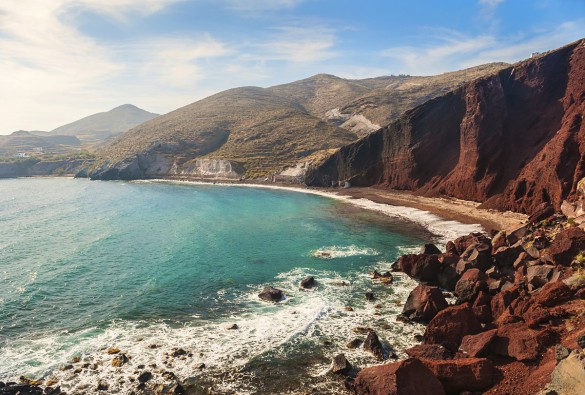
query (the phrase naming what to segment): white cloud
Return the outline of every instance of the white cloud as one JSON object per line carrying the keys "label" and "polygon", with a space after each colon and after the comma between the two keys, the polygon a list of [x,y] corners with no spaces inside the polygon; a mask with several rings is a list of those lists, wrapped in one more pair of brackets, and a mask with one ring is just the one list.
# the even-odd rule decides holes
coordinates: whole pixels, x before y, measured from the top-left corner
{"label": "white cloud", "polygon": [[436,35],[437,39],[434,45],[427,45],[419,47],[397,47],[389,48],[381,52],[381,55],[392,59],[391,70],[394,74],[403,73],[414,75],[431,75],[498,61],[512,63],[529,57],[532,52],[542,52],[556,48],[585,36],[585,19],[571,22],[567,22],[549,31],[544,30],[530,36],[522,35],[514,37],[497,37],[493,35],[465,36],[453,31],[444,31]]}
{"label": "white cloud", "polygon": [[226,0],[228,7],[236,11],[251,14],[268,11],[273,11],[283,9],[290,9],[295,7],[305,0]]}
{"label": "white cloud", "polygon": [[479,4],[484,6],[491,7],[496,7],[500,4],[504,2],[504,0],[478,0]]}
{"label": "white cloud", "polygon": [[315,62],[329,59],[338,55],[333,49],[335,42],[335,35],[333,30],[327,28],[301,27],[281,27],[272,29],[277,33],[264,42],[254,45],[252,49],[252,53],[248,55],[251,58],[264,61],[286,61],[302,63]]}

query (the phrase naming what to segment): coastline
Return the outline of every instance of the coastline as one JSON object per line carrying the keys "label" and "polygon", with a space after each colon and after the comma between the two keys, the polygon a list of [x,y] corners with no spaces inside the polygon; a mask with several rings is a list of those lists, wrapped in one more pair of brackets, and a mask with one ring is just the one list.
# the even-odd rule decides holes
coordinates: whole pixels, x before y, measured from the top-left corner
{"label": "coastline", "polygon": [[508,211],[504,212],[478,208],[481,203],[446,197],[430,197],[418,196],[406,191],[386,190],[370,187],[334,188],[319,188],[309,187],[299,184],[234,182],[223,180],[215,182],[210,181],[169,178],[162,179],[138,180],[134,182],[162,182],[193,185],[213,185],[262,188],[312,194],[334,199],[368,210],[420,224],[444,240],[451,239],[476,231],[507,230],[518,226],[524,222],[528,216],[523,214]]}

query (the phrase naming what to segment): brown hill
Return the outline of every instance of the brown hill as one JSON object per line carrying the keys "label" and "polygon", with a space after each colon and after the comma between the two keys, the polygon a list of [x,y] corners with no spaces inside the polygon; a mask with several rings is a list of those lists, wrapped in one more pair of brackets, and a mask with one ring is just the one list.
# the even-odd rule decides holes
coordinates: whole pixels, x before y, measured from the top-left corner
{"label": "brown hill", "polygon": [[[391,107],[394,115],[429,96],[438,95],[444,90],[461,84],[479,74],[484,74],[501,68],[502,64],[493,64],[469,70],[432,77],[383,77],[361,80],[348,80],[325,74],[320,74],[307,79],[269,88],[245,87],[225,91],[146,122],[121,135],[101,151],[99,164],[88,173],[90,177],[100,179],[133,179],[149,177],[180,176],[199,177],[216,176],[237,177],[243,175],[250,177],[265,177],[301,162],[305,162],[351,142],[379,127],[361,114],[379,107],[379,112],[388,112]],[[426,86],[412,91],[408,102],[404,99],[407,81]],[[363,101],[367,96],[372,98],[367,106],[351,103],[358,99]],[[351,108],[351,112],[340,112],[339,108]],[[397,96],[388,100],[384,95]]]}
{"label": "brown hill", "polygon": [[410,190],[423,194],[441,194],[483,202],[488,207],[530,212],[543,203],[550,203],[558,208],[563,200],[575,193],[577,183],[585,174],[585,127],[582,122],[585,110],[585,41],[581,40],[562,48],[516,64],[487,77],[477,79],[454,91],[432,100],[406,113],[394,123],[343,148],[307,173],[306,182],[311,185],[329,185],[340,180],[348,180],[354,185],[375,185],[385,188]]}

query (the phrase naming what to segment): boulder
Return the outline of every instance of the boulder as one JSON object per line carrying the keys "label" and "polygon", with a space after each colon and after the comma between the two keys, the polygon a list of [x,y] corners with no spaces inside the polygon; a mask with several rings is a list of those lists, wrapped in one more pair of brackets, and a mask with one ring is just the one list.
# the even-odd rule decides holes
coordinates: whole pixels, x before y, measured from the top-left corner
{"label": "boulder", "polygon": [[448,304],[439,288],[424,285],[420,285],[411,291],[403,308],[402,314],[411,320],[418,322],[428,322],[440,311],[448,307]]}
{"label": "boulder", "polygon": [[461,275],[467,270],[471,268],[477,268],[483,271],[487,270],[488,268],[492,266],[493,262],[491,254],[491,246],[484,244],[475,244],[468,247],[461,255],[456,267],[457,273]]}
{"label": "boulder", "polygon": [[468,235],[459,237],[453,241],[457,252],[460,256],[469,246],[476,244],[484,244],[488,245],[491,250],[491,240],[486,236],[482,233],[478,232],[473,232]]}
{"label": "boulder", "polygon": [[474,314],[471,308],[466,304],[448,307],[437,314],[429,323],[425,331],[424,340],[424,344],[440,344],[449,350],[454,352],[458,350],[460,343],[464,336],[479,333],[482,328],[480,323]]}
{"label": "boulder", "polygon": [[466,271],[457,283],[455,287],[454,293],[458,298],[457,303],[462,303],[473,300],[479,292],[488,289],[487,280],[487,276],[481,270],[474,268]]}
{"label": "boulder", "polygon": [[558,233],[547,250],[547,252],[555,263],[560,264],[565,266],[569,266],[577,254],[585,249],[585,231],[576,227],[572,227],[563,230]]}
{"label": "boulder", "polygon": [[440,360],[449,359],[453,358],[453,353],[441,345],[433,344],[420,344],[405,350],[405,352],[409,357],[414,358],[436,359]]}
{"label": "boulder", "polygon": [[368,301],[372,301],[376,300],[376,299],[373,293],[371,292],[366,292],[365,295],[366,300]]}
{"label": "boulder", "polygon": [[384,284],[391,284],[393,281],[393,275],[389,272],[379,273],[379,272],[375,270],[372,274],[372,278],[379,281]]}
{"label": "boulder", "polygon": [[460,276],[456,271],[456,266],[460,259],[459,256],[451,253],[447,253],[439,256],[439,261],[441,264],[441,269],[439,273],[437,273],[437,285],[446,290],[452,291],[460,277]]}
{"label": "boulder", "polygon": [[331,371],[336,374],[341,374],[345,375],[349,373],[351,371],[352,367],[351,365],[346,358],[344,354],[337,354],[333,359],[331,366]]}
{"label": "boulder", "polygon": [[449,254],[459,255],[457,248],[453,242],[452,241],[448,241],[446,245],[446,253]]}
{"label": "boulder", "polygon": [[467,391],[484,391],[488,389],[492,386],[494,375],[494,368],[492,363],[489,359],[481,358],[463,358],[465,359],[445,360],[421,359],[421,362],[438,378],[447,394],[458,394]]}
{"label": "boulder", "polygon": [[486,291],[482,290],[477,295],[472,305],[472,309],[475,315],[481,322],[486,324],[492,321],[493,319],[491,311],[491,303],[492,297]]}
{"label": "boulder", "polygon": [[509,247],[502,247],[497,250],[493,255],[496,262],[498,266],[503,267],[512,267],[515,262],[524,250],[523,246],[519,243],[516,244]]}
{"label": "boulder", "polygon": [[569,300],[573,297],[573,292],[570,287],[561,281],[557,281],[553,282],[550,282],[543,286],[538,293],[534,295],[535,302],[544,306],[550,307],[555,306]]}
{"label": "boulder", "polygon": [[305,289],[309,289],[313,288],[315,284],[315,280],[313,276],[308,276],[310,277],[303,278],[300,283],[300,287]]}
{"label": "boulder", "polygon": [[277,302],[281,301],[284,297],[284,294],[282,290],[275,288],[271,286],[266,286],[263,290],[258,296],[263,300],[271,302]]}
{"label": "boulder", "polygon": [[497,333],[497,329],[490,330],[473,335],[468,335],[463,338],[460,346],[459,351],[465,356],[474,358],[477,357],[486,357],[490,352],[490,346]]}
{"label": "boulder", "polygon": [[541,287],[548,283],[553,276],[554,271],[558,273],[553,265],[536,265],[527,267],[526,272],[526,279],[528,284],[532,285],[533,289]]}
{"label": "boulder", "polygon": [[138,377],[137,380],[141,383],[145,383],[152,379],[153,376],[151,372],[147,371],[143,371]]}
{"label": "boulder", "polygon": [[428,243],[430,244],[425,244],[421,249],[419,253],[420,254],[439,254],[443,253],[439,249],[435,244],[432,244]]}
{"label": "boulder", "polygon": [[520,290],[518,286],[516,286],[511,288],[504,291],[497,293],[492,299],[491,303],[491,307],[492,315],[494,319],[498,319],[511,304],[514,300],[520,296]]}
{"label": "boulder", "polygon": [[555,214],[555,208],[549,203],[543,202],[534,209],[532,213],[529,217],[527,222],[530,224],[535,224],[548,218]]}
{"label": "boulder", "polygon": [[386,355],[384,351],[383,347],[376,333],[373,330],[369,331],[365,341],[364,340],[363,349],[370,352],[379,360],[386,360]]}
{"label": "boulder", "polygon": [[505,231],[500,231],[493,237],[492,242],[492,255],[496,251],[501,247],[507,247],[508,245]]}
{"label": "boulder", "polygon": [[524,224],[526,225],[521,225],[509,231],[507,235],[507,240],[508,244],[512,246],[522,239],[522,238],[528,234],[529,228],[528,224]]}
{"label": "boulder", "polygon": [[585,356],[581,351],[573,350],[569,356],[558,363],[551,375],[551,382],[547,387],[548,391],[547,394],[553,392],[564,395],[582,395],[585,388]]}
{"label": "boulder", "polygon": [[402,271],[409,276],[424,283],[432,284],[436,284],[437,280],[437,275],[441,268],[441,263],[439,262],[438,255],[433,254],[429,255],[423,254],[408,254],[400,257],[392,266],[393,269]]}
{"label": "boulder", "polygon": [[537,359],[545,346],[549,344],[552,338],[553,333],[546,329],[540,331],[529,328],[525,323],[521,322],[506,324],[497,329],[497,337],[492,341],[491,348],[492,352],[499,355],[514,358],[519,361],[532,361]]}
{"label": "boulder", "polygon": [[351,349],[355,349],[359,347],[363,344],[363,340],[358,338],[355,338],[348,342],[346,346]]}
{"label": "boulder", "polygon": [[445,392],[441,383],[421,361],[412,357],[406,360],[367,368],[359,372],[355,380],[355,392],[360,395],[444,395]]}

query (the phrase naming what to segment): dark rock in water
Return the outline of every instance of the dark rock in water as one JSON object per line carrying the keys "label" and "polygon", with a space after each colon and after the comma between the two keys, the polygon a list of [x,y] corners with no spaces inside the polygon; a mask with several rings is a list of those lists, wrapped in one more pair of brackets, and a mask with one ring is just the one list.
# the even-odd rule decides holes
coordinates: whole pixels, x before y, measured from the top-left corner
{"label": "dark rock in water", "polygon": [[144,371],[137,378],[140,383],[144,383],[149,381],[153,377],[152,373],[148,371]]}
{"label": "dark rock in water", "polygon": [[348,342],[346,346],[351,349],[355,349],[361,346],[363,342],[364,341],[358,338],[354,338],[354,339],[349,342]]}
{"label": "dark rock in water", "polygon": [[237,324],[233,324],[229,326],[226,328],[229,330],[235,330],[239,329],[239,328]]}
{"label": "dark rock in water", "polygon": [[366,300],[369,301],[374,301],[376,299],[373,293],[371,292],[366,292],[365,295]]}
{"label": "dark rock in water", "polygon": [[176,348],[178,349],[173,349],[173,351],[171,355],[176,358],[177,357],[185,355],[189,354],[188,353],[187,351],[181,348]]}
{"label": "dark rock in water", "polygon": [[171,385],[157,384],[154,388],[154,394],[159,395],[183,394],[186,392],[184,388],[179,384],[178,383]]}
{"label": "dark rock in water", "polygon": [[200,364],[197,364],[193,367],[197,370],[201,370],[205,368],[207,366],[203,363],[198,363]]}
{"label": "dark rock in water", "polygon": [[307,289],[313,288],[315,284],[315,280],[314,277],[310,276],[311,277],[307,277],[301,280],[300,285],[302,288]]}
{"label": "dark rock in water", "polygon": [[363,346],[363,349],[370,352],[379,360],[386,360],[385,355],[383,347],[377,335],[374,331],[370,331],[367,336]]}
{"label": "dark rock in water", "polygon": [[119,354],[114,357],[111,363],[112,366],[116,367],[120,367],[124,365],[124,364],[128,362],[128,359],[126,355],[124,354]]}
{"label": "dark rock in water", "polygon": [[275,288],[271,286],[266,286],[263,290],[258,296],[263,300],[273,302],[278,302],[282,300],[284,296],[284,294],[282,290]]}
{"label": "dark rock in water", "polygon": [[372,329],[368,327],[357,327],[353,328],[353,330],[354,333],[363,334],[367,334],[372,331]]}
{"label": "dark rock in water", "polygon": [[426,244],[422,247],[421,248],[420,254],[441,254],[442,252],[437,246],[431,243],[427,244]]}
{"label": "dark rock in water", "polygon": [[425,365],[419,359],[412,358],[403,361],[370,367],[359,372],[355,380],[355,392],[360,395],[446,395],[441,383]]}
{"label": "dark rock in water", "polygon": [[43,390],[37,386],[33,386],[29,384],[19,384],[8,382],[10,383],[5,383],[4,387],[0,387],[0,394],[3,395],[43,395]]}
{"label": "dark rock in water", "polygon": [[416,322],[428,322],[440,311],[448,307],[448,304],[439,288],[422,285],[419,285],[412,291],[410,293],[402,311],[402,315]]}
{"label": "dark rock in water", "polygon": [[332,362],[331,371],[336,374],[342,374],[346,375],[347,374],[351,371],[352,367],[351,365],[346,358],[344,354],[339,354],[334,357],[334,358]]}
{"label": "dark rock in water", "polygon": [[103,382],[100,381],[97,386],[97,391],[107,391],[109,387],[107,383]]}
{"label": "dark rock in water", "polygon": [[64,395],[66,394],[62,392],[60,386],[58,386],[54,388],[49,386],[50,387],[45,387],[44,394],[47,395]]}

